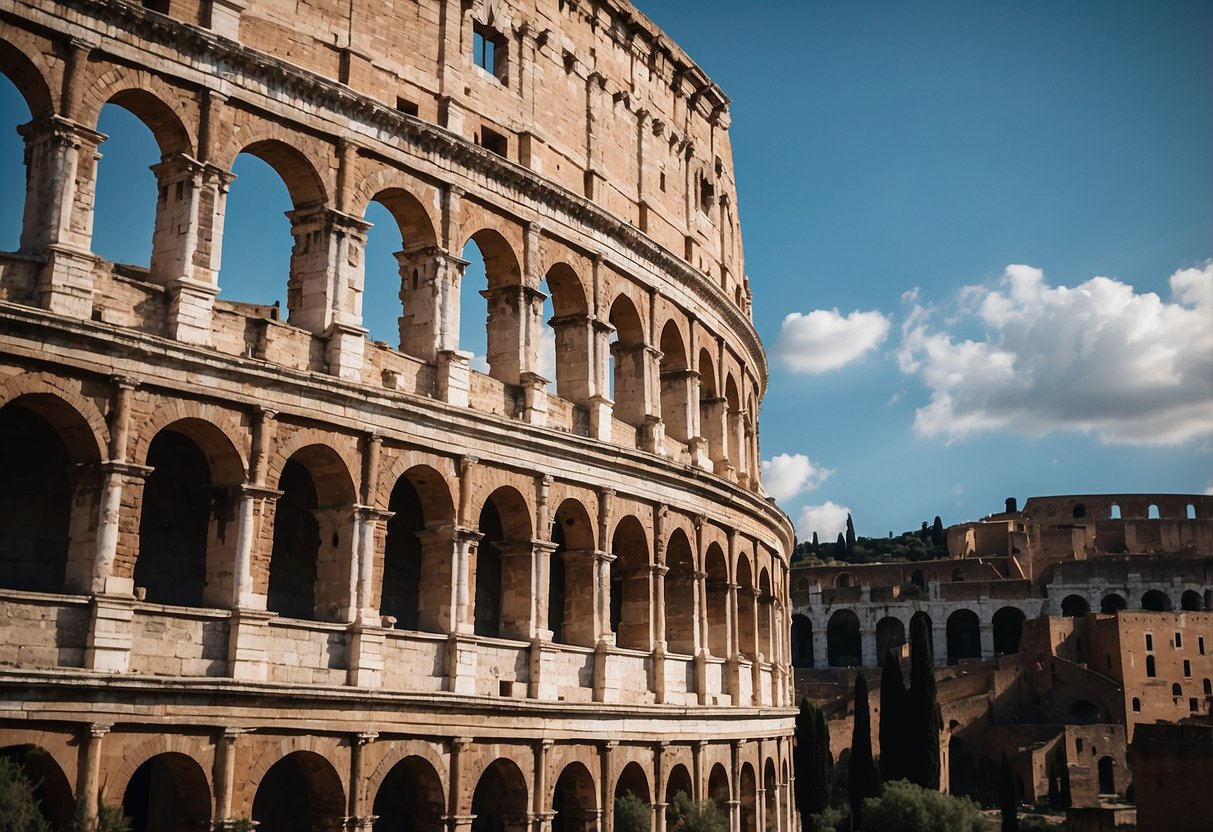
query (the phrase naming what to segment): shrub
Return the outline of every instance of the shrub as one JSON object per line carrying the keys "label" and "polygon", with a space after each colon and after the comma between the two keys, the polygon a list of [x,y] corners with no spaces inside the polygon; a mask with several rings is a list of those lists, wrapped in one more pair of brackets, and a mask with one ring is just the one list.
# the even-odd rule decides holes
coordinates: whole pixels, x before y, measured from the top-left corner
{"label": "shrub", "polygon": [[967,798],[956,798],[903,781],[895,781],[886,785],[881,795],[864,801],[863,814],[865,827],[882,832],[989,832],[990,828],[976,804]]}
{"label": "shrub", "polygon": [[51,832],[52,827],[42,814],[35,793],[36,786],[29,781],[22,766],[16,761],[6,757],[0,757],[0,832]]}
{"label": "shrub", "polygon": [[615,829],[619,832],[650,832],[651,826],[651,813],[650,806],[639,798],[630,791],[614,799],[614,817]]}
{"label": "shrub", "polygon": [[684,792],[679,791],[674,797],[667,811],[667,831],[672,832],[728,832],[729,825],[727,816],[720,810],[714,801],[710,800],[695,802]]}

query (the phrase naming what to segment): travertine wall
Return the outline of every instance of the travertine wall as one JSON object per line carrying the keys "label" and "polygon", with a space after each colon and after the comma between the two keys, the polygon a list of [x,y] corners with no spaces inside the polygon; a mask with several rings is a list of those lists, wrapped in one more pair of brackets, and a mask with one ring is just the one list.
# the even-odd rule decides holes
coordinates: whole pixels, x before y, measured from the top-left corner
{"label": "travertine wall", "polygon": [[[0,471],[0,489],[21,508],[0,515],[1,603],[5,606],[0,751],[23,758],[37,745],[56,810],[128,800],[146,824],[225,822],[252,815],[273,829],[296,798],[311,823],[368,827],[373,816],[417,818],[422,828],[610,828],[613,796],[628,788],[650,802],[660,830],[668,783],[721,801],[738,829],[791,828],[788,562],[792,527],[761,491],[756,418],[767,366],[749,315],[728,136],[728,100],[678,48],[627,4],[425,2],[371,7],[325,4],[0,0],[0,69],[26,98],[27,195],[20,252],[0,256],[0,408],[7,453],[24,449],[29,464]],[[286,311],[224,300],[220,259],[232,162],[241,151],[263,158],[283,179],[294,203]],[[163,155],[150,267],[108,264],[91,253],[95,181],[106,138],[94,130],[105,103],[125,107],[151,128]],[[365,210],[377,200],[400,225],[400,341],[372,343],[361,324],[364,295]],[[489,282],[488,373],[473,372],[457,338],[464,246],[473,240],[484,255]],[[537,375],[544,279],[556,308],[557,378]],[[504,61],[487,72],[472,54],[479,37],[492,41]],[[52,508],[39,513],[21,497],[37,476]]]}

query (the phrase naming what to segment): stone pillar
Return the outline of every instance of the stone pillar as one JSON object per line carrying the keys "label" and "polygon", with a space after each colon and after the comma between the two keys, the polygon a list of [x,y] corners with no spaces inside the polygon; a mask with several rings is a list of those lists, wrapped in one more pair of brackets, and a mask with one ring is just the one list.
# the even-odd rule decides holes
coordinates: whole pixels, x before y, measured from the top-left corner
{"label": "stone pillar", "polygon": [[703,431],[708,443],[708,453],[714,472],[722,476],[731,476],[734,469],[729,459],[727,444],[725,438],[727,434],[727,403],[723,396],[701,400],[700,408]]}
{"label": "stone pillar", "polygon": [[933,662],[934,666],[939,667],[947,666],[947,650],[946,617],[943,622],[933,623],[931,630],[932,642]]}
{"label": "stone pillar", "polygon": [[534,747],[533,808],[533,814],[536,819],[533,832],[549,832],[553,815],[546,803],[548,791],[547,772],[548,757],[551,749],[554,744],[552,740],[543,739],[536,742]]}
{"label": "stone pillar", "polygon": [[610,337],[615,331],[614,327],[606,321],[596,318],[592,322],[594,350],[592,360],[594,384],[589,403],[590,430],[591,438],[607,442],[612,441],[612,422],[615,411],[615,400],[611,395],[611,382],[608,377],[611,350]]}
{"label": "stone pillar", "polygon": [[359,327],[361,320],[363,258],[362,253],[370,224],[359,218],[333,210],[322,204],[313,204],[287,212],[295,242],[292,250],[288,291],[289,323],[317,334],[326,334],[332,324]]}
{"label": "stone pillar", "polygon": [[707,798],[707,787],[704,769],[704,750],[707,743],[702,740],[696,740],[692,746],[693,790],[693,799],[698,802]]}
{"label": "stone pillar", "polygon": [[227,727],[219,734],[215,743],[215,756],[213,776],[215,786],[216,832],[229,830],[233,824],[232,806],[235,783],[236,751],[235,747],[239,736],[245,731],[241,728]]}
{"label": "stone pillar", "polygon": [[368,810],[370,807],[365,806],[366,778],[367,774],[364,757],[364,748],[378,738],[378,732],[369,731],[359,733],[353,736],[350,743],[351,761],[348,808],[349,827],[353,830],[371,830],[376,819]]}
{"label": "stone pillar", "polygon": [[654,815],[653,832],[666,832],[666,808],[668,804],[666,789],[666,775],[664,761],[664,753],[668,745],[667,741],[658,741],[654,747],[654,799],[653,803]]}
{"label": "stone pillar", "polygon": [[611,628],[610,567],[617,557],[613,554],[603,550],[599,550],[594,552],[595,562],[595,576],[596,618],[599,623],[599,643],[614,646],[616,642],[615,635]]}
{"label": "stone pillar", "polygon": [[824,623],[820,626],[814,625],[812,633],[813,643],[813,667],[816,669],[823,669],[828,667],[828,641],[826,624]]}
{"label": "stone pillar", "polygon": [[612,769],[612,762],[613,752],[617,745],[615,740],[603,742],[600,746],[600,773],[602,816],[602,830],[614,830],[614,817],[613,806],[614,802]]}
{"label": "stone pillar", "polygon": [[695,419],[692,414],[697,410],[697,397],[694,393],[698,374],[686,367],[668,370],[663,370],[660,375],[662,414],[665,425],[665,431],[670,437],[683,442],[689,442],[694,435]]}
{"label": "stone pillar", "polygon": [[995,656],[993,629],[993,622],[980,622],[980,634],[981,656],[984,659],[989,659]]}
{"label": "stone pillar", "polygon": [[881,663],[877,660],[876,651],[876,631],[874,627],[865,625],[860,627],[861,641],[861,666],[866,667],[875,667]]}
{"label": "stone pillar", "polygon": [[601,552],[594,550],[565,550],[561,553],[565,572],[565,594],[563,616],[563,642],[583,646],[595,646],[604,630],[610,628],[609,616],[604,625],[600,618],[601,608],[598,597],[598,562]]}
{"label": "stone pillar", "polygon": [[538,349],[538,322],[542,313],[542,305],[545,295],[537,290],[521,284],[514,284],[487,289],[480,293],[488,301],[488,339],[487,356],[491,376],[508,384],[519,384],[523,373],[530,373],[537,369]]}
{"label": "stone pillar", "polygon": [[403,313],[399,320],[400,351],[433,363],[440,352],[459,349],[459,295],[461,280],[469,262],[447,252],[436,245],[409,246],[395,254],[399,267]]}
{"label": "stone pillar", "polygon": [[474,816],[459,814],[462,807],[460,802],[467,771],[467,758],[472,742],[472,738],[459,737],[449,740],[450,769],[449,790],[447,801],[448,829],[469,829]]}
{"label": "stone pillar", "polygon": [[740,748],[739,741],[733,739],[730,743],[731,764],[730,769],[730,782],[731,798],[729,802],[730,828],[734,832],[740,832]]}
{"label": "stone pillar", "polygon": [[474,631],[474,623],[472,619],[472,600],[473,588],[471,584],[470,563],[477,546],[484,535],[471,529],[457,528],[454,535],[455,545],[452,552],[454,562],[453,571],[455,579],[452,589],[452,600],[453,610],[451,632],[470,634]]}
{"label": "stone pillar", "polygon": [[728,408],[727,414],[727,425],[728,429],[726,453],[732,467],[732,472],[738,482],[742,487],[746,487],[748,480],[746,465],[747,454],[746,450],[743,412],[739,409]]}
{"label": "stone pillar", "polygon": [[380,511],[367,506],[357,506],[356,511],[356,586],[348,661],[347,683],[352,686],[377,689],[382,683],[383,658],[382,649],[385,637],[382,618],[372,603],[372,582],[374,574],[375,544],[393,513]]}
{"label": "stone pillar", "polygon": [[[96,258],[91,252],[96,166],[101,157],[97,149],[107,136],[64,117],[52,115],[37,119],[17,128],[24,139],[27,174],[24,222],[20,245],[21,252],[46,258],[37,283],[37,301],[41,307],[54,313],[80,319],[90,319],[92,312],[93,274]],[[84,60],[77,49],[72,62]]]}
{"label": "stone pillar", "polygon": [[556,354],[559,358],[559,366],[556,373],[559,396],[587,409],[595,390],[594,341],[594,318],[589,315],[570,315],[561,317],[554,317],[548,322],[554,331]]}
{"label": "stone pillar", "polygon": [[113,725],[109,723],[90,723],[84,726],[79,744],[77,761],[78,771],[76,789],[76,815],[81,821],[79,829],[91,831],[96,829],[98,807],[100,794],[101,762],[103,739]]}

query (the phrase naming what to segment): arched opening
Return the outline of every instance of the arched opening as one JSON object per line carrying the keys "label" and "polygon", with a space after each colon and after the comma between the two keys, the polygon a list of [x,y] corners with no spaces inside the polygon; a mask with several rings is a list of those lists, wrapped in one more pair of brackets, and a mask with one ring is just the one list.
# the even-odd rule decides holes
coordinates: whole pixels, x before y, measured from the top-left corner
{"label": "arched opening", "polygon": [[740,826],[741,832],[757,832],[757,789],[756,778],[753,766],[749,762],[742,764],[739,780],[739,804]]}
{"label": "arched opening", "polygon": [[1185,509],[1185,513],[1186,519],[1192,520],[1196,518],[1196,509],[1194,504],[1188,503]]}
{"label": "arched opening", "polygon": [[835,575],[834,582],[835,588],[849,588],[852,584],[852,577],[850,573],[846,572],[840,572]]}
{"label": "arched opening", "polygon": [[594,620],[594,594],[595,544],[593,524],[585,507],[576,500],[566,499],[558,507],[552,524],[551,540],[556,546],[549,565],[548,608],[548,628],[553,632],[553,641],[592,647],[595,643]]}
{"label": "arched opening", "polygon": [[[651,593],[649,548],[644,528],[638,519],[630,515],[621,519],[615,528],[610,550],[616,559],[611,563],[611,627],[616,636],[616,646],[645,651],[651,649],[650,604]],[[670,588],[667,577],[667,607]]]}
{"label": "arched opening", "polygon": [[691,400],[691,385],[692,377],[682,335],[675,321],[669,320],[662,330],[659,347],[662,354],[660,365],[661,413],[667,436],[682,442],[689,441],[692,424],[690,408],[693,404]]}
{"label": "arched opening", "polygon": [[33,94],[33,87],[41,87],[49,111],[49,93],[38,69],[18,50],[5,43],[0,43],[0,181],[26,184],[23,188],[9,187],[0,192],[0,251],[18,251],[21,247],[24,203],[31,184],[24,160],[25,144],[17,127],[31,121],[31,106],[9,74],[25,79],[24,86]]}
{"label": "arched opening", "polygon": [[1152,503],[1148,506],[1147,515],[1147,519],[1155,520],[1160,519],[1160,512],[1158,506]]}
{"label": "arched opening", "polygon": [[[0,548],[0,587],[39,592],[63,592],[67,583],[76,583],[83,590],[91,573],[97,519],[95,505],[96,481],[90,482],[85,464],[99,462],[99,452],[90,427],[76,411],[55,396],[38,394],[18,397],[0,409]],[[69,562],[77,562],[78,581],[67,581]]]}
{"label": "arched opening", "polygon": [[1136,713],[1141,711],[1141,700],[1137,697],[1133,697],[1131,705],[1132,711]]}
{"label": "arched opening", "polygon": [[666,545],[666,564],[668,571],[665,577],[666,617],[666,638],[670,652],[691,656],[695,649],[696,612],[695,605],[694,575],[695,569],[693,552],[689,541],[683,529],[675,529]]}
{"label": "arched opening", "polygon": [[[436,239],[432,223],[420,201],[410,193],[400,188],[388,188],[377,193],[367,205],[363,218],[368,224],[363,262],[362,322],[370,338],[419,357],[432,358],[435,345],[431,341],[439,327],[434,326],[438,314],[437,293],[442,282],[450,278],[451,263],[433,249]],[[423,339],[430,342],[422,346]]]}
{"label": "arched opening", "polygon": [[64,772],[51,754],[39,746],[27,744],[10,746],[0,749],[0,757],[10,760],[18,766],[31,786],[42,817],[57,832],[69,832],[73,829],[74,801],[71,788]]}
{"label": "arched opening", "polygon": [[139,549],[134,571],[134,584],[145,589],[148,602],[189,606],[225,606],[232,601],[229,575],[234,569],[236,505],[234,490],[244,479],[243,467],[229,439],[211,424],[192,418],[172,424],[155,435],[147,451],[146,464],[154,469],[145,481],[139,528]]}
{"label": "arched opening", "polygon": [[522,496],[512,488],[503,486],[492,493],[480,511],[479,530],[483,536],[478,546],[475,561],[475,596],[474,629],[476,634],[494,637],[528,638],[531,595],[531,560],[533,556],[532,530],[528,506]]}
{"label": "arched opening", "polygon": [[698,368],[700,387],[699,411],[700,419],[700,433],[706,442],[709,459],[714,463],[722,463],[725,458],[724,440],[726,412],[724,399],[719,393],[714,361],[707,349],[701,349],[698,358]]}
{"label": "arched opening", "polygon": [[1064,617],[1085,617],[1089,611],[1089,605],[1086,599],[1081,596],[1074,594],[1066,596],[1062,601],[1061,606],[1061,612]]}
{"label": "arched opening", "polygon": [[921,590],[926,590],[926,583],[924,574],[922,569],[914,569],[911,574],[911,584]]}
{"label": "arched opening", "polygon": [[1087,515],[1085,505],[1080,502],[1073,505],[1072,516],[1073,519],[1085,518]]}
{"label": "arched opening", "polygon": [[1094,724],[1102,722],[1102,712],[1099,706],[1090,700],[1084,699],[1079,699],[1072,702],[1069,709],[1070,713],[1070,719],[1076,724],[1083,725]]}
{"label": "arched opening", "polygon": [[[673,767],[667,780],[665,792],[665,803],[673,804],[677,795],[681,793],[693,799],[694,793],[691,776],[686,766],[679,764]],[[667,809],[667,829],[673,820],[670,809]]]}
{"label": "arched opening", "polygon": [[1203,605],[1200,593],[1193,590],[1186,590],[1181,597],[1181,609],[1185,611],[1200,611]]}
{"label": "arched opening", "polygon": [[221,298],[248,304],[253,314],[274,320],[290,319],[291,324],[316,331],[322,329],[328,309],[314,308],[331,294],[327,291],[305,294],[304,285],[315,286],[328,278],[327,240],[320,244],[327,226],[324,207],[325,193],[318,176],[304,154],[280,141],[269,140],[252,143],[235,158],[232,169],[234,178],[224,202],[220,276]]}
{"label": "arched opening", "polygon": [[407,475],[399,477],[390,496],[388,509],[392,514],[386,525],[380,611],[382,615],[395,617],[397,629],[420,630],[420,617],[423,546],[419,535],[425,530],[425,516],[420,496]]}
{"label": "arched opening", "polygon": [[876,663],[880,664],[889,650],[894,650],[900,657],[903,646],[906,642],[905,627],[901,620],[891,615],[878,620],[876,627]]}
{"label": "arched opening", "polygon": [[1162,612],[1171,610],[1171,601],[1169,597],[1161,591],[1156,589],[1146,591],[1142,596],[1141,601],[1141,608],[1146,611]]}
{"label": "arched opening", "polygon": [[646,350],[645,335],[640,316],[635,306],[627,296],[621,295],[614,300],[609,313],[609,322],[615,330],[610,350],[613,361],[612,380],[612,397],[614,401],[613,417],[638,428],[644,425],[647,408],[644,391]]}
{"label": "arched opening", "polygon": [[346,802],[341,780],[331,764],[318,754],[308,751],[296,751],[280,759],[265,773],[257,787],[252,806],[252,820],[258,824],[258,828],[271,832],[322,832],[341,827],[345,816]]}
{"label": "arched opening", "polygon": [[775,765],[772,759],[768,759],[765,765],[763,779],[764,801],[764,814],[766,821],[766,829],[770,832],[781,829],[779,809],[779,797]]}
{"label": "arched opening", "polygon": [[630,832],[631,826],[623,826],[620,810],[620,803],[628,795],[633,796],[645,805],[651,805],[650,791],[648,778],[644,770],[638,762],[630,762],[624,768],[616,782],[614,793],[615,807],[615,832]]}
{"label": "arched opening", "polygon": [[708,627],[706,635],[708,651],[717,658],[728,658],[728,633],[726,629],[728,618],[728,575],[724,552],[717,543],[712,543],[707,550],[705,566],[706,608]]}
{"label": "arched opening", "polygon": [[962,609],[954,611],[948,618],[946,624],[947,649],[948,653],[947,661],[948,665],[955,665],[962,659],[981,657],[980,624],[977,614],[973,610]]}
{"label": "arched opening", "polygon": [[764,566],[759,573],[758,591],[755,597],[758,616],[758,652],[768,662],[775,660],[774,653],[774,648],[771,637],[771,610],[773,603],[770,578],[767,570]]}
{"label": "arched opening", "polygon": [[810,589],[810,584],[808,579],[802,577],[797,581],[796,588],[797,592],[808,592]]}
{"label": "arched opening", "polygon": [[188,832],[208,828],[211,817],[211,789],[201,765],[182,753],[171,752],[157,755],[141,764],[133,774],[126,788],[122,802],[123,811],[131,820],[131,832]]}
{"label": "arched opening", "polygon": [[1110,511],[1110,519],[1117,520],[1122,519],[1120,506],[1116,503],[1112,503]]}
{"label": "arched opening", "polygon": [[793,614],[790,634],[792,653],[792,667],[812,668],[814,661],[812,623],[808,617],[800,614]]}
{"label": "arched opening", "polygon": [[1110,756],[1104,756],[1099,759],[1098,764],[1098,774],[1099,794],[1104,795],[1112,795],[1116,794],[1115,778],[1115,760]]}
{"label": "arched opening", "polygon": [[862,644],[859,618],[851,609],[842,609],[833,613],[829,620],[827,628],[827,641],[828,663],[830,667],[846,667],[863,666]]}
{"label": "arched opening", "polygon": [[596,791],[592,776],[587,768],[581,762],[574,762],[565,766],[556,782],[553,793],[552,809],[555,814],[551,821],[551,832],[588,832],[596,827],[596,821],[598,816]]}
{"label": "arched opening", "polygon": [[595,374],[592,359],[593,322],[588,318],[588,306],[585,291],[578,276],[569,265],[561,263],[550,268],[544,280],[548,297],[544,302],[543,316],[545,323],[540,339],[540,375],[554,380],[557,395],[584,406],[588,403]]}
{"label": "arched opening", "polygon": [[741,400],[736,381],[730,372],[725,379],[725,404],[727,411],[726,453],[729,460],[738,473],[744,473],[748,471],[745,450],[745,415],[741,408]]}
{"label": "arched opening", "polygon": [[757,631],[755,627],[755,620],[757,613],[757,589],[754,584],[753,576],[748,555],[743,552],[739,557],[736,565],[737,599],[737,612],[738,620],[736,628],[738,643],[735,648],[739,654],[756,661],[759,648],[757,642]]}
{"label": "arched opening", "polygon": [[1023,611],[1015,607],[1007,606],[996,611],[992,618],[994,653],[1006,655],[1019,652],[1025,618]]}
{"label": "arched opening", "polygon": [[437,773],[429,762],[419,756],[410,756],[395,764],[381,783],[375,795],[373,807],[375,832],[442,832],[445,828],[445,796],[443,786]]}
{"label": "arched opening", "polygon": [[311,445],[296,452],[285,462],[277,487],[282,493],[276,504],[268,585],[267,608],[285,617],[318,620],[345,620],[349,611],[349,576],[353,561],[354,516],[355,490],[345,463],[333,449],[320,445]]}
{"label": "arched opening", "polygon": [[720,811],[729,813],[729,804],[732,799],[730,784],[728,774],[724,765],[720,763],[716,763],[711,770],[708,781],[708,799],[712,800]]}
{"label": "arched opening", "polygon": [[525,347],[523,315],[529,314],[530,303],[522,283],[521,270],[511,245],[501,233],[491,229],[482,229],[474,234],[464,246],[462,256],[469,264],[461,281],[460,296],[460,348],[474,354],[473,369],[486,370],[492,377],[511,384],[519,384],[522,367],[522,351]]}
{"label": "arched opening", "polygon": [[1101,613],[1114,613],[1127,609],[1127,601],[1123,596],[1117,593],[1110,593],[1101,599]]}
{"label": "arched opening", "polygon": [[1171,690],[1173,697],[1178,698],[1182,698],[1182,686],[1178,683],[1172,683]]}

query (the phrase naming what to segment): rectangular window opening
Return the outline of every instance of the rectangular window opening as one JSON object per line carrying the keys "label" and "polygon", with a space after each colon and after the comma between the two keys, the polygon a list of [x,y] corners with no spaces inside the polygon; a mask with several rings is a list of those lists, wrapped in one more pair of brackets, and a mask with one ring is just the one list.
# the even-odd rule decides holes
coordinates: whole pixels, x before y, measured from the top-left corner
{"label": "rectangular window opening", "polygon": [[492,28],[476,22],[473,33],[473,59],[475,64],[496,78],[503,84],[507,84],[508,76],[507,55],[508,51],[507,42],[504,35]]}
{"label": "rectangular window opening", "polygon": [[402,97],[398,97],[396,105],[397,110],[407,115],[415,117],[419,116],[419,107],[417,103],[408,100]]}
{"label": "rectangular window opening", "polygon": [[480,142],[481,146],[490,151],[500,156],[508,158],[508,141],[505,136],[485,127],[481,128]]}
{"label": "rectangular window opening", "polygon": [[1176,631],[1174,638],[1174,644],[1176,649],[1182,648],[1182,633]]}
{"label": "rectangular window opening", "polygon": [[1152,635],[1147,633],[1145,636],[1145,650],[1153,650],[1153,644]]}

